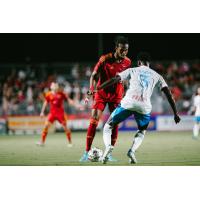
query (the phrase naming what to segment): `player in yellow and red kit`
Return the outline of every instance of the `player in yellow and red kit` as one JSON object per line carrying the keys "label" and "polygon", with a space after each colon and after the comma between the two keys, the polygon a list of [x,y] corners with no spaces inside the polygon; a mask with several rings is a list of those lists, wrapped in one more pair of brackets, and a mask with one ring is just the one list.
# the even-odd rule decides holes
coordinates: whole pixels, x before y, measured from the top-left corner
{"label": "player in yellow and red kit", "polygon": [[[91,148],[92,143],[95,136],[97,126],[100,118],[107,104],[108,104],[109,110],[111,112],[117,107],[120,102],[122,98],[124,93],[124,89],[122,83],[118,83],[104,89],[94,94],[94,90],[96,86],[100,86],[101,84],[115,76],[119,73],[125,70],[131,66],[131,61],[127,56],[129,46],[128,39],[122,36],[118,36],[115,41],[115,52],[111,53],[101,56],[98,62],[94,68],[93,72],[90,79],[90,88],[87,95],[86,103],[90,97],[94,95],[94,100],[92,108],[92,115],[90,121],[90,126],[89,124],[86,140],[86,147],[85,151],[83,155],[80,159],[80,162],[88,162],[88,153]],[[117,139],[118,133],[118,128],[116,125],[112,133],[112,145],[114,145]],[[109,161],[114,161],[111,156]]]}
{"label": "player in yellow and red kit", "polygon": [[68,142],[69,142],[68,146],[71,147],[72,145],[71,137],[71,133],[70,129],[67,128],[66,119],[66,115],[64,111],[64,101],[68,101],[68,103],[74,106],[76,106],[74,103],[74,101],[68,97],[68,95],[61,91],[59,91],[59,87],[57,83],[53,82],[50,87],[51,91],[49,92],[45,95],[45,99],[40,115],[42,117],[44,116],[44,112],[47,105],[50,104],[50,111],[46,120],[44,128],[41,135],[41,141],[38,142],[37,145],[42,146],[45,144],[46,137],[48,133],[48,130],[52,123],[56,120],[61,124],[66,134]]}

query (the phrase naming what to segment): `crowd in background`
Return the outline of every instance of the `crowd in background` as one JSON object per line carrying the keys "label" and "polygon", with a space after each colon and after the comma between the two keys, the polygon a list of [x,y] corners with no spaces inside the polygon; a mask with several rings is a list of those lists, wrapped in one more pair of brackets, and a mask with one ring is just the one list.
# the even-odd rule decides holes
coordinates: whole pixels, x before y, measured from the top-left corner
{"label": "crowd in background", "polygon": [[[76,102],[85,106],[85,111],[80,111],[66,104],[65,105],[66,112],[70,114],[85,113],[89,113],[91,108],[91,102],[87,105],[84,104],[85,95],[89,87],[89,79],[93,68],[93,64],[69,63],[61,63],[47,64],[42,63],[38,64],[18,64],[5,66],[1,64],[0,87],[0,116],[15,115],[38,115],[40,112],[44,98],[44,93],[48,91],[51,82],[54,81],[58,82],[66,93]],[[192,60],[194,61],[180,62],[170,62],[166,61],[158,62],[153,62],[151,67],[163,76],[166,80],[171,90],[176,101],[179,112],[183,113],[187,113],[191,105],[193,96],[197,86],[200,82],[200,60]],[[153,108],[152,112],[156,114],[170,114],[170,109],[168,104],[165,100],[165,98],[158,89],[153,93],[152,100]]]}

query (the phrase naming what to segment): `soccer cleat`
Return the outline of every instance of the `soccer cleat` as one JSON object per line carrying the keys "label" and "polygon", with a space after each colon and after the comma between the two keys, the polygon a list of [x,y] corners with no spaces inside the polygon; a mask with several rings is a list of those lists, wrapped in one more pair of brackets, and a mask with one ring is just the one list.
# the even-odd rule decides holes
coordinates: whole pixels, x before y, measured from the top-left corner
{"label": "soccer cleat", "polygon": [[36,144],[37,146],[44,147],[45,146],[44,142],[40,141],[39,140]]}
{"label": "soccer cleat", "polygon": [[80,159],[79,162],[88,162],[89,161],[88,158],[88,152],[86,150]]}
{"label": "soccer cleat", "polygon": [[102,161],[103,164],[106,164],[108,162],[110,155],[114,148],[114,147],[110,145],[111,146],[107,147],[105,151],[101,161]]}
{"label": "soccer cleat", "polygon": [[127,154],[127,155],[130,159],[130,162],[129,160],[130,164],[136,164],[137,162],[134,152],[133,152],[130,148]]}
{"label": "soccer cleat", "polygon": [[74,144],[70,143],[68,145],[69,148],[73,147],[73,145]]}
{"label": "soccer cleat", "polygon": [[111,153],[108,157],[108,161],[111,162],[117,162],[118,160],[117,159],[112,157],[112,155]]}

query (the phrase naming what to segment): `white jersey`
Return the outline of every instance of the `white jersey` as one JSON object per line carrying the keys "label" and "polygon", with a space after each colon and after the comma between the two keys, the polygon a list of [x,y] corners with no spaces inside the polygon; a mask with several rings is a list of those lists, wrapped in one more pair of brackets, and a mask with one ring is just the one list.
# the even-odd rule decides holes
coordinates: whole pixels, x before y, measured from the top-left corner
{"label": "white jersey", "polygon": [[200,95],[198,95],[194,97],[194,105],[196,109],[195,114],[195,116],[200,116]]}
{"label": "white jersey", "polygon": [[134,68],[130,68],[118,74],[120,76],[122,81],[127,79],[131,79],[129,81],[129,87],[124,98],[122,99],[121,104],[122,107],[129,110],[135,111],[142,114],[148,114],[151,112],[152,108],[151,101],[151,96],[154,88],[157,84],[161,90],[163,87],[167,87],[167,85],[163,77],[153,70],[146,66],[142,66]]}

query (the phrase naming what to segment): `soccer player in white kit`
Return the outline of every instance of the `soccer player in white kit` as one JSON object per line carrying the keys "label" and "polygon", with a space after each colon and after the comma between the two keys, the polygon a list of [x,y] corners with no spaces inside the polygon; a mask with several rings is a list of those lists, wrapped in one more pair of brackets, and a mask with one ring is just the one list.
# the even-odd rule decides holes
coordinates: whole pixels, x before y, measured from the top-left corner
{"label": "soccer player in white kit", "polygon": [[200,87],[197,88],[197,93],[195,97],[194,98],[194,105],[195,119],[195,123],[193,129],[193,138],[196,139],[198,138],[199,131],[200,121]]}
{"label": "soccer player in white kit", "polygon": [[106,123],[103,129],[103,138],[105,146],[106,147],[101,161],[105,164],[107,163],[109,155],[113,150],[114,146],[111,145],[111,137],[113,126],[118,124],[128,118],[129,116],[134,115],[136,122],[138,126],[138,130],[136,134],[130,149],[127,154],[131,164],[138,163],[135,156],[135,152],[141,144],[144,138],[150,119],[150,115],[152,107],[150,99],[155,86],[159,86],[160,88],[165,94],[172,108],[174,115],[174,119],[175,123],[180,123],[180,118],[177,112],[176,106],[172,96],[168,87],[163,77],[153,70],[149,68],[150,64],[150,57],[148,53],[140,53],[137,58],[138,65],[139,67],[134,68],[130,68],[120,73],[113,78],[105,82],[96,89],[99,90],[113,84],[119,81],[129,80],[129,87],[124,97],[121,101],[120,105],[114,110]]}

